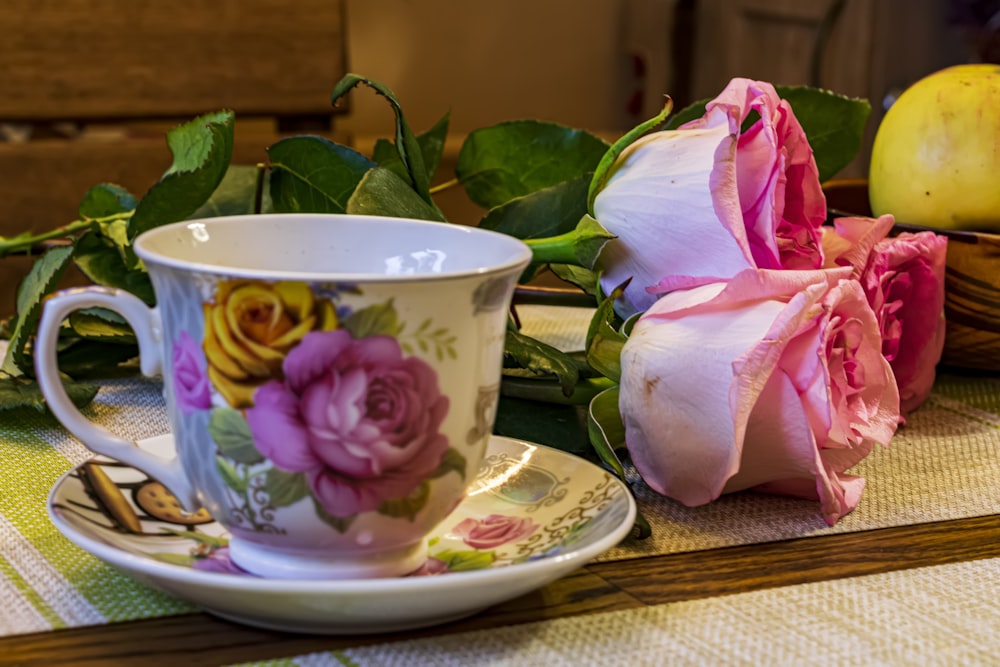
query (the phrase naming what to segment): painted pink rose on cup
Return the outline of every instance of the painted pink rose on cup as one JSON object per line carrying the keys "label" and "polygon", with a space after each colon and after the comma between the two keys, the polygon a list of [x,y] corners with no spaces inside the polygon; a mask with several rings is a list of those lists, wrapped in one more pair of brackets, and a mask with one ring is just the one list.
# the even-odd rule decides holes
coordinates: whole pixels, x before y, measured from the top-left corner
{"label": "painted pink rose on cup", "polygon": [[466,518],[453,528],[453,532],[462,537],[464,542],[469,546],[475,549],[493,549],[507,543],[517,541],[533,534],[540,527],[529,518],[492,514],[480,519]]}
{"label": "painted pink rose on cup", "polygon": [[[817,269],[823,265],[819,231],[827,213],[814,157],[803,130],[787,102],[779,98],[771,84],[736,77],[719,96],[707,104],[705,115],[676,129],[648,134],[626,148],[610,171],[607,183],[594,200],[594,217],[617,238],[607,243],[598,261],[605,293],[632,278],[616,308],[623,316],[646,310],[666,288],[654,289],[664,278],[671,279],[669,290],[677,287],[676,277],[683,276],[688,286],[728,279],[745,268],[788,269]],[[744,132],[740,128],[752,112],[760,117]]]}
{"label": "painted pink rose on cup", "polygon": [[849,279],[850,268],[834,270],[798,271],[745,270],[726,283],[714,283],[666,294],[637,321],[623,350],[619,406],[626,429],[627,446],[637,470],[650,487],[689,506],[704,504],[727,492],[749,489],[819,499],[823,518],[831,525],[857,505],[864,487],[864,480],[844,473],[869,454],[875,443],[888,444],[897,426],[899,399],[892,373],[882,353],[879,326],[858,281]]}
{"label": "painted pink rose on cup", "polygon": [[245,413],[258,450],[280,470],[305,473],[315,498],[332,516],[345,517],[377,509],[384,500],[406,497],[437,470],[449,447],[448,439],[438,431],[448,409],[449,399],[440,393],[436,372],[424,361],[415,357],[404,357],[397,340],[386,335],[355,339],[345,330],[308,333],[283,361],[284,382],[271,381],[257,389],[254,396],[255,405]]}
{"label": "painted pink rose on cup", "polygon": [[182,331],[172,347],[172,368],[174,388],[177,405],[184,414],[190,414],[194,412],[211,408],[210,388],[206,372],[207,364],[202,348],[187,331]]}
{"label": "painted pink rose on cup", "polygon": [[945,336],[944,301],[944,280],[947,238],[929,231],[916,233],[905,232],[893,237],[887,236],[895,221],[890,214],[877,218],[854,217],[835,219],[833,228],[824,228],[823,242],[828,265],[852,265],[878,319],[882,336],[882,352],[892,367],[899,388],[902,414],[906,415],[919,407],[929,395],[934,383],[936,368],[942,354]]}

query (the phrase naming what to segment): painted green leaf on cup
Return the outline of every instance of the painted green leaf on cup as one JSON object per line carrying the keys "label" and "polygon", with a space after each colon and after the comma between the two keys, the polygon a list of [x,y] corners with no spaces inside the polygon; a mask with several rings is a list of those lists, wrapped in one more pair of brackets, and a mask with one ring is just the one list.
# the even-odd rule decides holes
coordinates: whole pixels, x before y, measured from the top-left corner
{"label": "painted green leaf on cup", "polygon": [[230,460],[222,456],[216,456],[216,468],[223,482],[230,488],[240,494],[246,493],[247,489],[247,481],[239,473],[230,461]]}
{"label": "painted green leaf on cup", "polygon": [[457,353],[454,347],[458,337],[454,335],[448,329],[443,327],[433,328],[431,319],[427,318],[414,330],[403,334],[401,326],[398,336],[402,349],[408,354],[414,354],[417,350],[428,355],[432,349],[438,361],[442,361],[446,358],[451,359],[457,359]]}
{"label": "painted green leaf on cup", "polygon": [[313,497],[314,509],[317,515],[323,522],[332,527],[339,533],[343,533],[348,530],[356,517],[354,515],[345,517],[340,517],[333,515],[326,511],[320,503]]}
{"label": "painted green leaf on cup", "polygon": [[465,479],[467,464],[466,458],[453,448],[449,448],[446,452],[445,456],[441,463],[432,475],[432,478],[439,478],[451,472],[455,472],[463,479]]}
{"label": "painted green leaf on cup", "polygon": [[321,137],[311,136],[298,136],[281,140],[268,148],[271,170],[269,189],[274,212],[345,213],[348,200],[366,172],[378,165],[356,151]]}
{"label": "painted green leaf on cup", "polygon": [[384,500],[380,505],[378,509],[378,513],[395,518],[404,518],[412,522],[415,520],[417,514],[425,507],[430,496],[430,485],[426,482],[422,482],[410,495],[404,498]]}
{"label": "painted green leaf on cup", "polygon": [[221,455],[236,462],[248,465],[253,465],[261,462],[265,459],[254,446],[253,437],[245,418],[240,411],[229,408],[213,408],[207,429],[216,444]]}
{"label": "painted green leaf on cup", "polygon": [[403,326],[399,321],[397,312],[391,299],[382,303],[372,305],[355,311],[342,321],[342,326],[356,339],[378,335],[396,336],[402,331]]}
{"label": "painted green leaf on cup", "polygon": [[158,182],[151,187],[139,202],[128,224],[128,238],[133,239],[143,232],[162,225],[187,219],[211,196],[222,180],[231,161],[233,144],[234,114],[230,111],[220,111],[199,117],[167,132],[167,142],[174,161]]}
{"label": "painted green leaf on cup", "polygon": [[476,203],[488,209],[498,206],[518,197],[576,178],[593,171],[608,148],[607,143],[592,134],[553,123],[526,120],[506,122],[471,132],[461,148],[455,173],[464,186],[469,197]]}
{"label": "painted green leaf on cup", "polygon": [[379,167],[370,170],[364,175],[347,201],[346,212],[350,214],[363,215],[375,215],[410,218],[438,221],[445,221],[444,216],[437,208],[427,204],[415,191],[394,172],[386,168]]}
{"label": "painted green leaf on cup", "polygon": [[275,508],[289,506],[308,496],[310,492],[309,486],[304,474],[299,472],[298,473],[286,472],[276,468],[270,468],[265,475],[264,489],[268,496],[270,505]]}

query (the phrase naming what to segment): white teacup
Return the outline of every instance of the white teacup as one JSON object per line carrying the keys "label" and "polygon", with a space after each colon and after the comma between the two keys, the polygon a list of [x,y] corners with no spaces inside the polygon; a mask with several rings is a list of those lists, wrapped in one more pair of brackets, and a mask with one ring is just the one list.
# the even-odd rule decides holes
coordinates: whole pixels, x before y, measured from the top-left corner
{"label": "white teacup", "polygon": [[[359,578],[401,576],[419,567],[425,558],[425,536],[458,505],[482,462],[495,414],[508,309],[515,282],[532,257],[526,244],[503,234],[443,223],[352,215],[267,214],[188,221],[156,228],[138,237],[133,248],[149,270],[158,302],[152,309],[127,292],[99,287],[66,290],[45,304],[36,345],[38,379],[52,412],[88,448],[142,470],[165,484],[189,511],[204,507],[231,532],[230,556],[237,565],[254,574],[280,578]],[[151,455],[86,419],[69,401],[58,377],[56,346],[60,324],[72,311],[97,306],[124,315],[139,339],[142,373],[163,375],[165,398],[178,454],[170,461]]]}

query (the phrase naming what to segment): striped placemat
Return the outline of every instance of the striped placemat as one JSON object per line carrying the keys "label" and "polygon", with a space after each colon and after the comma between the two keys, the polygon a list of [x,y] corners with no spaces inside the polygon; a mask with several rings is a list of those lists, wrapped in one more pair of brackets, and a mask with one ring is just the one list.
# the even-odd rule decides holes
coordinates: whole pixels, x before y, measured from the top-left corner
{"label": "striped placemat", "polygon": [[1000,559],[988,559],[799,585],[635,609],[566,618],[421,639],[373,645],[244,665],[283,667],[430,665],[437,667],[517,666],[576,667],[583,665],[642,667],[712,665],[778,666],[823,665],[851,666],[896,665],[996,665],[1000,651],[1000,606],[995,602],[1000,580]]}
{"label": "striped placemat", "polygon": [[[602,556],[603,561],[796,537],[993,514],[1000,510],[1000,379],[941,376],[929,405],[918,411],[888,449],[874,452],[859,471],[869,482],[860,507],[831,529],[822,522],[815,503],[751,494],[734,494],[702,508],[685,508],[636,485],[641,510],[653,526],[654,536],[644,541],[630,541]],[[88,451],[46,414],[28,409],[0,413],[0,636],[190,612],[194,607],[138,584],[71,544],[53,526],[46,516],[46,496],[58,477],[91,456]],[[142,379],[122,379],[106,383],[87,414],[129,438],[143,439],[168,431],[159,382]],[[551,319],[548,335],[562,336],[561,344],[570,349],[581,339],[587,313],[579,310],[542,308],[524,320],[543,326]]]}

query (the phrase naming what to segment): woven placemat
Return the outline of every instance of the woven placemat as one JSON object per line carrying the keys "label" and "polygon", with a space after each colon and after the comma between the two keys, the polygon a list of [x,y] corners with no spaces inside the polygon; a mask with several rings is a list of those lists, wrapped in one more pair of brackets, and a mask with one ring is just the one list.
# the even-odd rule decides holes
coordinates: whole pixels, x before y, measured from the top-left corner
{"label": "woven placemat", "polygon": [[[641,510],[653,527],[653,537],[643,541],[629,541],[603,555],[603,561],[708,548],[992,514],[1000,510],[1000,379],[942,375],[931,399],[894,438],[889,449],[878,450],[854,471],[869,479],[860,507],[831,528],[819,517],[817,503],[748,493],[734,494],[702,508],[687,508],[653,493],[641,483],[634,484]],[[91,455],[50,416],[27,408],[0,414],[0,636],[190,612],[193,606],[141,586],[73,545],[59,533],[46,516],[46,495],[60,476]],[[105,382],[94,404],[86,410],[91,417],[130,438],[141,439],[168,431],[159,382],[135,378]],[[568,349],[580,345],[589,315],[580,309],[541,308],[524,319],[534,325],[551,321],[550,339]]]}
{"label": "woven placemat", "polygon": [[[46,509],[48,492],[65,472],[92,457],[92,453],[64,430],[52,416],[29,408],[0,412],[0,636],[192,612],[197,608],[140,584],[70,543],[49,520]],[[83,413],[127,438],[143,439],[169,431],[158,383],[141,379],[122,379],[104,382],[95,402]]]}
{"label": "woven placemat", "polygon": [[988,559],[799,585],[623,611],[601,613],[416,640],[387,643],[266,662],[248,663],[257,666],[302,666],[349,665],[355,667],[417,665],[455,667],[544,665],[548,667],[608,666],[763,665],[996,665],[1000,649],[1000,605],[996,604],[996,591],[1000,583],[1000,559]]}

